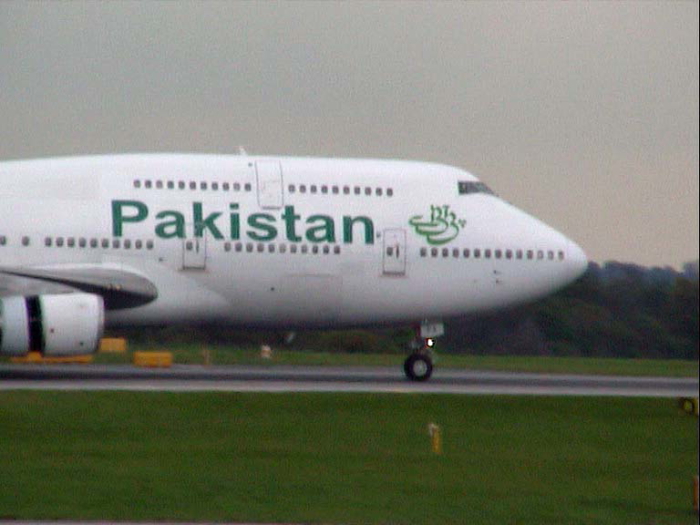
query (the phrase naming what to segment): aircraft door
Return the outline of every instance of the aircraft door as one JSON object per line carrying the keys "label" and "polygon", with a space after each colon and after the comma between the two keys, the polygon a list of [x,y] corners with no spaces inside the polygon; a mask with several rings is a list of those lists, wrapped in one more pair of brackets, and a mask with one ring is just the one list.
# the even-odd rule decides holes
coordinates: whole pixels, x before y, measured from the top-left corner
{"label": "aircraft door", "polygon": [[383,273],[386,275],[405,275],[406,271],[406,232],[402,229],[386,229],[383,233]]}
{"label": "aircraft door", "polygon": [[203,270],[206,266],[206,237],[199,238],[191,238],[183,239],[183,269],[194,269]]}
{"label": "aircraft door", "polygon": [[270,209],[278,209],[282,207],[284,203],[283,192],[283,185],[281,165],[279,161],[257,161],[256,167],[258,194],[258,201],[261,208]]}

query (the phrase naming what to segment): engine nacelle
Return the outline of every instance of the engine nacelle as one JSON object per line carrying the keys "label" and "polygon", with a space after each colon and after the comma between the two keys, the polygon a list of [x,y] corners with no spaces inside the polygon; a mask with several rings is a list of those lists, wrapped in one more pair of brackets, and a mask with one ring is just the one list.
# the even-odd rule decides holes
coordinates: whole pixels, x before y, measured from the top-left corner
{"label": "engine nacelle", "polygon": [[48,357],[83,355],[93,353],[97,350],[104,329],[104,305],[102,297],[91,294],[76,293],[25,297],[17,296],[0,298],[0,355],[22,356],[31,351],[37,351]]}

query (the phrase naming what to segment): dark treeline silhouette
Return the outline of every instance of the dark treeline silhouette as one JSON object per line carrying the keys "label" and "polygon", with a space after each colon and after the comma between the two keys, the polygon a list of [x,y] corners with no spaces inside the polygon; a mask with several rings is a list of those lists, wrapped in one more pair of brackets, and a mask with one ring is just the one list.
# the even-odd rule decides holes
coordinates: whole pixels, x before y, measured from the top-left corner
{"label": "dark treeline silhouette", "polygon": [[[540,301],[491,315],[446,320],[446,335],[439,340],[439,351],[450,353],[611,357],[689,359],[698,359],[698,262],[685,264],[682,273],[670,268],[647,268],[632,264],[608,262],[603,265],[591,263],[586,274],[574,284],[554,295]],[[289,344],[281,333],[235,330],[222,326],[129,330],[120,332],[136,342],[159,344],[200,342],[204,344],[250,346],[264,343],[301,349],[346,352],[403,352],[413,333],[410,328],[399,329],[302,332]]]}

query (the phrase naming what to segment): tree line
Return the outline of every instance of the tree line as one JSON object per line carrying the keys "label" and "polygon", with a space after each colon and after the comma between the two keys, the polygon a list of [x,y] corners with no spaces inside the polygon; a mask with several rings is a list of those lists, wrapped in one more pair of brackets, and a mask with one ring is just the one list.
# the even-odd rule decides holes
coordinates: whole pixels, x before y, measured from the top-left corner
{"label": "tree line", "polygon": [[[686,264],[682,273],[670,268],[648,268],[628,263],[608,262],[603,265],[590,263],[587,273],[575,283],[555,294],[540,301],[490,315],[445,320],[446,334],[438,342],[439,351],[448,353],[612,357],[681,359],[698,359],[698,282],[697,263]],[[167,343],[201,343],[211,345],[255,346],[262,344],[284,345],[295,349],[346,352],[403,353],[414,332],[410,327],[372,330],[322,331],[301,332],[291,341],[283,333],[243,331],[220,326],[201,326],[188,328],[134,329],[119,332],[136,342],[160,344]]]}

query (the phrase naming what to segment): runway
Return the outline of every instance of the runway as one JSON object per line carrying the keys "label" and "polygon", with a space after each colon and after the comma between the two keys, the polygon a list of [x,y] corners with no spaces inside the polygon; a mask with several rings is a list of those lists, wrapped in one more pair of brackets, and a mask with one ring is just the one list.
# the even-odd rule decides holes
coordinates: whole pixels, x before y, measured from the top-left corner
{"label": "runway", "polygon": [[120,365],[26,365],[0,364],[0,390],[141,391],[186,392],[317,392],[410,393],[507,395],[614,396],[641,397],[698,397],[699,378],[681,378],[542,374],[476,371],[436,368],[434,375],[427,383],[415,383],[407,381],[399,367],[257,366],[206,367],[190,365],[179,365],[162,369],[151,369]]}

